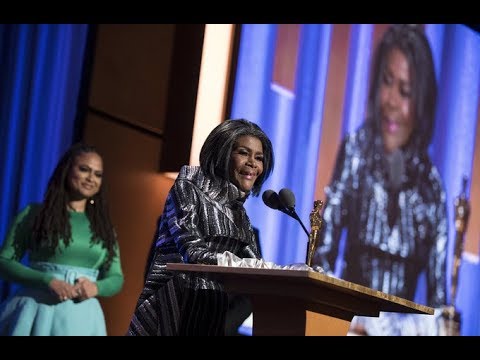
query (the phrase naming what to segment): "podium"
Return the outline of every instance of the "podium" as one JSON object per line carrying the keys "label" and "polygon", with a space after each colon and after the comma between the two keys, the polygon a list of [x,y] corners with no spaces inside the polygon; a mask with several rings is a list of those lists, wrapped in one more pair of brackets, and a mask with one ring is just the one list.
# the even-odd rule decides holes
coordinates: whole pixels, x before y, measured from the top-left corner
{"label": "podium", "polygon": [[347,335],[353,316],[367,316],[378,317],[381,312],[415,313],[433,315],[434,309],[405,299],[374,290],[370,288],[312,271],[305,271],[274,269],[265,269],[177,263],[167,263],[167,270],[188,273],[206,274],[222,283],[228,292],[246,295],[250,297],[253,308],[253,336],[294,336]]}

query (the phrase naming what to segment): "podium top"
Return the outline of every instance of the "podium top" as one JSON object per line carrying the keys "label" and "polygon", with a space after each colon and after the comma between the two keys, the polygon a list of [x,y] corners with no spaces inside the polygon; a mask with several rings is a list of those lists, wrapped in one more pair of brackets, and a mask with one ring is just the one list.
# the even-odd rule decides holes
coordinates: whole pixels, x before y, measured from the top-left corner
{"label": "podium top", "polygon": [[213,276],[223,283],[227,291],[239,293],[253,296],[257,295],[286,297],[313,304],[319,304],[337,307],[343,311],[349,311],[355,315],[370,316],[378,316],[379,311],[406,313],[412,313],[434,315],[434,309],[402,298],[384,293],[373,289],[324,274],[311,271],[233,267],[210,265],[175,263],[167,263],[167,270],[174,271],[204,273]]}

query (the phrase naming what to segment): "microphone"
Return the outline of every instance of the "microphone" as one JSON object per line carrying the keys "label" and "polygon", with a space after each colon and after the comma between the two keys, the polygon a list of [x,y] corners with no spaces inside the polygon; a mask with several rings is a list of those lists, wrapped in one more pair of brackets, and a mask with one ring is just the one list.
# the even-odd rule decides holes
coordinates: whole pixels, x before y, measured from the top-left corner
{"label": "microphone", "polygon": [[403,179],[405,172],[405,160],[403,154],[401,150],[396,150],[391,154],[387,156],[387,163],[388,179],[392,189],[395,191],[399,189],[402,185]]}
{"label": "microphone", "polygon": [[299,221],[305,233],[309,236],[309,233],[299,217],[295,210],[295,196],[289,189],[283,188],[278,195],[274,190],[266,190],[262,195],[262,199],[265,204],[269,207],[275,210],[278,210],[292,217],[296,220]]}
{"label": "microphone", "polygon": [[292,217],[298,221],[307,235],[308,238],[310,234],[298,215],[295,210],[295,197],[292,191],[287,188],[282,188],[279,193],[279,197],[280,201],[284,206],[290,213]]}
{"label": "microphone", "polygon": [[387,164],[387,190],[389,194],[387,209],[388,222],[390,227],[393,227],[395,222],[399,215],[398,198],[403,182],[405,173],[405,159],[402,150],[398,149],[391,154],[386,156]]}
{"label": "microphone", "polygon": [[286,188],[284,188],[280,190],[279,194],[279,198],[282,204],[288,209],[292,211],[296,211],[294,209],[296,200],[294,195],[292,191]]}
{"label": "microphone", "polygon": [[263,192],[262,197],[263,202],[269,207],[276,210],[279,210],[281,206],[279,198],[277,193],[270,189]]}
{"label": "microphone", "polygon": [[262,195],[262,199],[265,204],[266,205],[271,208],[275,210],[278,210],[290,216],[291,216],[290,212],[288,210],[281,202],[279,196],[275,191],[271,190],[266,190]]}

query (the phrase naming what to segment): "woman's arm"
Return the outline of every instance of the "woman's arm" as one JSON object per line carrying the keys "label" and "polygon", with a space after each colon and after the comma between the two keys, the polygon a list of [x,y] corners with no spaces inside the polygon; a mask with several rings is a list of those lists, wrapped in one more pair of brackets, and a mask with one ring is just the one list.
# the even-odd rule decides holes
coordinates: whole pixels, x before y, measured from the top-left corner
{"label": "woman's arm", "polygon": [[[183,258],[184,262],[189,263],[209,264],[213,265],[217,265],[217,252],[209,248],[204,239],[204,235],[199,226],[199,216],[200,206],[210,206],[210,204],[201,201],[198,190],[190,181],[181,180],[175,182],[168,196],[165,211],[166,218],[171,234],[174,238],[178,249]],[[209,215],[215,218],[215,213],[213,210]]]}
{"label": "woman's arm", "polygon": [[36,205],[29,205],[16,216],[4,242],[0,251],[0,275],[4,280],[21,284],[25,286],[36,287],[42,287],[46,288],[54,277],[50,274],[46,274],[42,272],[23,265],[21,261],[26,251],[26,246],[32,235],[32,226],[36,211]]}
{"label": "woman's arm", "polygon": [[121,266],[120,256],[120,252],[119,247],[117,242],[115,249],[115,254],[109,267],[107,271],[101,273],[99,279],[96,284],[98,289],[98,296],[112,296],[120,292],[124,282],[124,278]]}

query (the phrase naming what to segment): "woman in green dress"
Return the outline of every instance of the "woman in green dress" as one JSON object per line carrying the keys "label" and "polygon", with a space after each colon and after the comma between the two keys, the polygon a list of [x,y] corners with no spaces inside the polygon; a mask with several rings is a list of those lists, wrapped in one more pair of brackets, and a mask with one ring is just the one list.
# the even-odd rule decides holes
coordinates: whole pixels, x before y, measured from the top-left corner
{"label": "woman in green dress", "polygon": [[[102,183],[103,171],[103,161],[96,149],[84,144],[74,144],[62,157],[49,181],[44,200],[41,204],[30,204],[17,215],[0,249],[0,278],[21,285],[18,291],[0,305],[0,335],[106,335],[106,326],[103,312],[97,297],[115,295],[121,290],[124,278],[121,267],[119,249],[114,229],[111,222]],[[28,255],[28,266],[21,260]]]}

